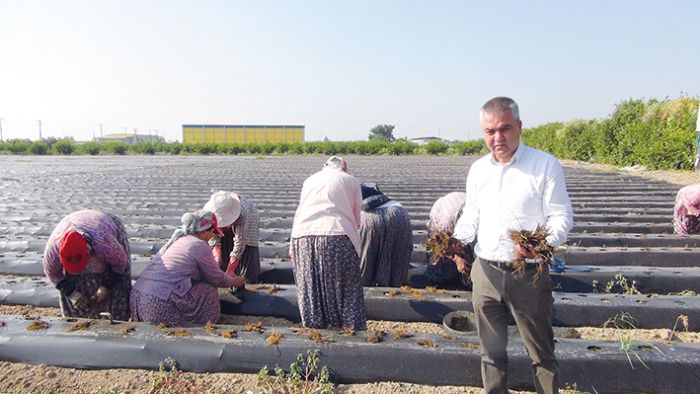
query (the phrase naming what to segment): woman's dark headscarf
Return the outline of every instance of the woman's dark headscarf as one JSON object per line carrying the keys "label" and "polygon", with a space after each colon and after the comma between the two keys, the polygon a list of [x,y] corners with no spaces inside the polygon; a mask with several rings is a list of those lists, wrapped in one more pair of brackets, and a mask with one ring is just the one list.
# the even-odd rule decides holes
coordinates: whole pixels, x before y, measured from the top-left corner
{"label": "woman's dark headscarf", "polygon": [[377,186],[373,187],[361,185],[362,199],[362,210],[368,212],[373,210],[377,207],[391,200],[380,191]]}

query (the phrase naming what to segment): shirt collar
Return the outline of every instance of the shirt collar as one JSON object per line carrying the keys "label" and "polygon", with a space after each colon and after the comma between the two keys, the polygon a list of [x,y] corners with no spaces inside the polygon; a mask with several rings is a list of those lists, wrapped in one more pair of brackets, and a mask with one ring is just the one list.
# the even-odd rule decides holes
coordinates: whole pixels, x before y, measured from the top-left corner
{"label": "shirt collar", "polygon": [[500,164],[504,166],[511,165],[512,165],[518,162],[522,156],[526,146],[525,147],[524,143],[520,140],[516,149],[516,150],[511,158],[511,160],[507,163],[502,164],[495,159],[492,152],[489,152],[489,158],[492,164]]}

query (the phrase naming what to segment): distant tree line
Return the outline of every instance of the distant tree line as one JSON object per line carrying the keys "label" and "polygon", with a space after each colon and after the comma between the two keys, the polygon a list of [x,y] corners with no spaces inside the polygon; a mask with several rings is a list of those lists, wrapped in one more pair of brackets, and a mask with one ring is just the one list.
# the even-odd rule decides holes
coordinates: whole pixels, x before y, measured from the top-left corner
{"label": "distant tree line", "polygon": [[[698,111],[698,98],[681,97],[676,99],[628,99],[617,104],[614,112],[607,118],[599,120],[579,120],[549,123],[523,130],[522,138],[526,144],[550,152],[559,158],[603,163],[621,166],[640,164],[652,169],[692,169],[695,149],[695,128]],[[433,141],[425,145],[419,145],[408,140],[394,138],[394,125],[381,124],[371,128],[368,141],[335,142],[331,141],[292,143],[225,144],[219,143],[190,144],[157,142],[142,142],[131,144],[111,141],[78,143],[70,139],[58,139],[52,138],[36,141],[23,139],[0,142],[0,154],[116,155],[134,154],[145,155],[163,154],[168,155],[288,155],[314,154],[401,155],[424,154],[437,155],[444,154],[467,155],[485,154],[487,151],[483,141],[451,142]]]}
{"label": "distant tree line", "polygon": [[424,154],[436,155],[443,154],[466,155],[487,153],[484,141],[451,142],[433,141],[423,146],[404,139],[394,140],[379,139],[368,141],[350,141],[338,142],[330,141],[295,143],[248,143],[244,144],[216,143],[184,144],[178,142],[168,143],[141,142],[132,144],[111,141],[105,142],[93,141],[78,143],[70,139],[57,140],[50,143],[45,140],[33,141],[23,139],[0,142],[0,153],[9,154],[21,154],[44,155],[48,154],[65,155],[123,155],[127,154],[148,155],[162,154],[171,155],[299,155],[307,154],[342,155],[348,154],[367,155],[401,155]]}

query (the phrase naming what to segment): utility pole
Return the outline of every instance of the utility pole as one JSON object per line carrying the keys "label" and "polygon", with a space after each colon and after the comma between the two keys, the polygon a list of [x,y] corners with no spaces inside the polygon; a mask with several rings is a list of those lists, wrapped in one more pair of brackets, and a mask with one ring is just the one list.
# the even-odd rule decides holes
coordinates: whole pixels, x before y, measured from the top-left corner
{"label": "utility pole", "polygon": [[44,139],[42,137],[42,121],[40,120],[38,120],[39,132],[39,140],[40,140]]}
{"label": "utility pole", "polygon": [[4,141],[3,140],[2,133],[2,122],[3,118],[0,118],[0,142]]}
{"label": "utility pole", "polygon": [[103,124],[99,124],[100,132],[100,137],[103,138]]}

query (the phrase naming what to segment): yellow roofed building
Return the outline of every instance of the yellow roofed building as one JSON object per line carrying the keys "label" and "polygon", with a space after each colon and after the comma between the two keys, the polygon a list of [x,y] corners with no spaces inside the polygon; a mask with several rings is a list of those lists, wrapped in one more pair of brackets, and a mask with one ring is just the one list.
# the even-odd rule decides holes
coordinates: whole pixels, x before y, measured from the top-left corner
{"label": "yellow roofed building", "polygon": [[304,132],[305,126],[301,125],[217,125],[187,124],[182,126],[183,130],[183,143],[281,143],[304,142]]}

